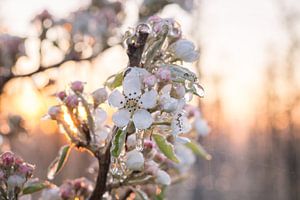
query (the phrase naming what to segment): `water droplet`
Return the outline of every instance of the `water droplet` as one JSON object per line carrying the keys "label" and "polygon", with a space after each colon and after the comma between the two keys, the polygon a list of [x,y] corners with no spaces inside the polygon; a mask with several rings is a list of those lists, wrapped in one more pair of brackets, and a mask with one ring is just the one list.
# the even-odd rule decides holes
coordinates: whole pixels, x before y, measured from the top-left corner
{"label": "water droplet", "polygon": [[138,31],[136,32],[149,33],[147,34],[151,33],[151,28],[148,24],[142,23],[143,24],[139,24],[136,29]]}
{"label": "water droplet", "polygon": [[205,94],[204,89],[200,84],[196,83],[195,85],[194,83],[194,87],[196,91],[195,91],[200,97],[204,97]]}
{"label": "water droplet", "polygon": [[110,171],[113,176],[116,175],[118,175],[120,170],[118,159],[119,158],[112,157],[111,162],[111,164]]}
{"label": "water droplet", "polygon": [[135,149],[138,151],[143,151],[144,141],[144,131],[142,130],[138,130],[136,134],[136,144]]}

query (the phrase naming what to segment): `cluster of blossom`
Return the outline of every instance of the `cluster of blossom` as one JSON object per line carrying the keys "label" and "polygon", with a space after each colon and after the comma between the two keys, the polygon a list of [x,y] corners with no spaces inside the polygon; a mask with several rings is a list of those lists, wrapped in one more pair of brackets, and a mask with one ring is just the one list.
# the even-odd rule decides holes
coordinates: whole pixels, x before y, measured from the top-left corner
{"label": "cluster of blossom", "polygon": [[73,199],[83,200],[88,198],[92,190],[92,183],[88,180],[85,178],[79,178],[77,179],[71,180],[67,180],[59,187],[53,185],[50,187],[46,189],[44,189],[41,195],[40,199],[43,200],[75,200]]}
{"label": "cluster of blossom", "polygon": [[34,166],[25,162],[19,157],[8,151],[0,155],[0,186],[1,188],[0,193],[1,199],[17,199],[20,193],[21,194],[26,182],[32,177],[33,169],[34,171]]}
{"label": "cluster of blossom", "polygon": [[[129,66],[121,72],[110,77],[105,83],[106,87],[101,88],[90,94],[84,93],[84,83],[77,81],[71,83],[69,89],[58,93],[58,97],[61,101],[60,105],[54,106],[49,109],[48,116],[57,121],[63,128],[71,142],[92,152],[96,157],[105,149],[110,149],[110,170],[106,185],[111,188],[131,185],[135,186],[139,185],[139,190],[147,194],[151,199],[156,194],[145,189],[150,184],[154,187],[169,186],[175,179],[182,178],[190,167],[195,161],[195,154],[201,155],[210,160],[210,157],[203,148],[196,143],[198,137],[208,135],[209,127],[202,117],[198,108],[189,104],[194,95],[203,97],[203,89],[199,84],[195,74],[187,68],[183,67],[184,63],[193,62],[198,59],[199,54],[192,42],[183,38],[179,24],[172,19],[163,19],[154,15],[145,23],[138,25],[133,32],[128,32],[126,41],[129,59]],[[104,124],[108,114],[100,107],[106,102],[116,110],[112,115],[113,127]],[[115,195],[113,190],[109,190],[111,195]],[[193,129],[199,134],[194,134]]]}

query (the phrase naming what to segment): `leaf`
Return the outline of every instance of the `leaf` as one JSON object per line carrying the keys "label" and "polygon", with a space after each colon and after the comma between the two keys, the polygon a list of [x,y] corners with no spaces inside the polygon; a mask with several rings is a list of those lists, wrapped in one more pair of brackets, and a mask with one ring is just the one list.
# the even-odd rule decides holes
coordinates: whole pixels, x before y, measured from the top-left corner
{"label": "leaf", "polygon": [[55,177],[54,176],[58,174],[61,170],[65,164],[68,158],[71,148],[71,146],[70,145],[66,145],[62,147],[61,148],[58,155],[55,159],[50,165],[48,169],[48,171],[47,178],[51,180]]}
{"label": "leaf", "polygon": [[[124,71],[120,72],[107,79],[106,83],[105,81],[105,86],[106,86],[110,89],[112,90],[122,85],[123,79],[123,72]],[[110,79],[113,78],[113,79],[111,82]]]}
{"label": "leaf", "polygon": [[114,137],[111,151],[112,156],[117,157],[119,156],[125,143],[126,133],[126,131],[124,131],[120,129],[119,129]]}
{"label": "leaf", "polygon": [[186,142],[185,146],[192,150],[194,154],[195,154],[207,160],[211,160],[211,158],[212,158],[210,154],[208,154],[204,148],[199,144],[195,142],[192,141],[187,143]]}
{"label": "leaf", "polygon": [[50,185],[49,184],[48,182],[42,182],[44,183],[39,182],[38,183],[34,183],[24,188],[22,192],[24,195],[29,194],[31,194],[37,192],[46,188]]}
{"label": "leaf", "polygon": [[173,145],[168,142],[162,135],[156,134],[154,134],[152,135],[158,147],[163,154],[169,159],[177,163],[179,163],[179,161],[174,151]]}

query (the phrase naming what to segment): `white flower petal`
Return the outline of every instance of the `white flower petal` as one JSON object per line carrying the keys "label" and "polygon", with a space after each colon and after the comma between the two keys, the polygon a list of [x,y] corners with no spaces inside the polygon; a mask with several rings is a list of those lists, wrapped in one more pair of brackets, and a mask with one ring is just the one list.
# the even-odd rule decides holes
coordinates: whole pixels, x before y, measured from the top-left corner
{"label": "white flower petal", "polygon": [[121,127],[123,127],[127,125],[130,119],[130,115],[129,111],[125,109],[122,109],[113,114],[112,119],[116,126]]}
{"label": "white flower petal", "polygon": [[147,108],[145,109],[152,108],[156,105],[157,99],[158,94],[157,93],[155,90],[151,90],[151,91],[146,92],[142,95],[140,100],[139,103],[142,108]]}
{"label": "white flower petal", "polygon": [[123,81],[123,89],[125,96],[127,96],[129,98],[135,98],[141,95],[141,81],[139,77],[135,76],[130,76],[126,75]]}
{"label": "white flower petal", "polygon": [[143,109],[140,109],[136,111],[133,116],[133,120],[134,124],[137,129],[146,129],[150,127],[153,122],[153,119],[150,113],[147,111]]}
{"label": "white flower petal", "polygon": [[186,133],[190,131],[191,129],[191,124],[190,124],[188,119],[183,113],[179,112],[177,113],[176,113],[171,123],[172,133],[173,135],[177,135],[181,133]]}
{"label": "white flower petal", "polygon": [[143,169],[144,165],[144,158],[142,153],[136,150],[133,150],[127,153],[126,165],[128,169],[135,171],[139,171]]}
{"label": "white flower petal", "polygon": [[96,128],[97,128],[101,127],[102,123],[106,120],[107,116],[106,112],[102,109],[101,108],[97,108],[94,112],[94,119]]}
{"label": "white flower petal", "polygon": [[208,135],[210,131],[210,127],[209,126],[205,120],[199,117],[196,117],[194,121],[194,126],[197,133],[202,136],[206,136]]}
{"label": "white flower petal", "polygon": [[121,93],[120,91],[116,90],[114,90],[110,95],[108,98],[108,103],[114,107],[119,108],[123,108],[125,104],[125,98]]}
{"label": "white flower petal", "polygon": [[168,173],[162,170],[158,170],[156,177],[156,182],[161,185],[170,185],[171,183],[171,179]]}

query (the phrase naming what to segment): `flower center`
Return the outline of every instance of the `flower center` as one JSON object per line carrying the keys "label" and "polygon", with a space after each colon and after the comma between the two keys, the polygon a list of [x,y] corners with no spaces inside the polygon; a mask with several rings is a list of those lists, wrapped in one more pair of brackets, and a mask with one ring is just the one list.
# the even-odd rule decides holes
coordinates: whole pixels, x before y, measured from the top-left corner
{"label": "flower center", "polygon": [[126,101],[125,105],[125,109],[127,109],[130,113],[134,112],[139,109],[140,109],[140,107],[138,103],[140,98],[140,97],[133,98],[129,98],[125,96]]}

